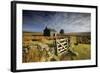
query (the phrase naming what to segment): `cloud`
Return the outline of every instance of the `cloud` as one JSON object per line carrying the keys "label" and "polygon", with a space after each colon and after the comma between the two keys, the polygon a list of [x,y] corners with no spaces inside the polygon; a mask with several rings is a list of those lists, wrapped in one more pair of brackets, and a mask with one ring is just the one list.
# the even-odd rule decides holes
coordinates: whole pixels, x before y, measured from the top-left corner
{"label": "cloud", "polygon": [[84,13],[56,13],[55,16],[52,17],[53,22],[52,20],[49,26],[50,27],[56,29],[58,32],[60,29],[64,29],[66,33],[67,32],[90,32],[90,26],[91,28],[90,19],[90,14]]}
{"label": "cloud", "polygon": [[[60,29],[64,29],[65,32],[90,32],[91,30],[90,31],[91,27],[91,14],[89,13],[82,13],[68,12],[55,12],[41,11],[24,11],[23,16],[23,27],[24,25],[23,29],[28,28],[27,29],[29,30],[33,30],[34,32],[36,28],[37,30],[35,31],[39,30],[41,31],[42,30],[47,26],[47,27],[55,29],[58,33],[60,30]],[[28,26],[31,28],[29,28],[26,27]],[[32,27],[30,27],[31,25]]]}

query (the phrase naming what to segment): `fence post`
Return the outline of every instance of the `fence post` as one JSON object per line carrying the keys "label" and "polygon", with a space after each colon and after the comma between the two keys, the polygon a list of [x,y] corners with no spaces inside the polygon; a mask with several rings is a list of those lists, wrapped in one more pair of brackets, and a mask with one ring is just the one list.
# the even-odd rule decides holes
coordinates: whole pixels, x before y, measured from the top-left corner
{"label": "fence post", "polygon": [[56,44],[57,46],[56,38],[55,36],[54,40],[54,44],[55,46],[54,47],[55,51],[55,55],[58,56],[57,48]]}

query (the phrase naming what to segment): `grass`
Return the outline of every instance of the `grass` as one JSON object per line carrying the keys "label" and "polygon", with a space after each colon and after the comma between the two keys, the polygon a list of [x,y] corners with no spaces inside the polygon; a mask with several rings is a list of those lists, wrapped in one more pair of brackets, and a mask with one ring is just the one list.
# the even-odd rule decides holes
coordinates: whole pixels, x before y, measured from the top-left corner
{"label": "grass", "polygon": [[89,44],[77,44],[79,45],[75,45],[73,48],[73,52],[74,51],[78,53],[78,56],[73,58],[76,60],[81,60],[90,59],[91,57],[91,48]]}
{"label": "grass", "polygon": [[[31,46],[33,47],[27,52],[29,53],[24,53],[23,56],[23,61],[24,63],[29,62],[47,62],[48,60],[48,58],[52,55],[49,54],[52,47],[54,47],[54,41],[53,40],[49,40],[44,38],[43,38],[39,40],[35,40],[28,42],[28,45],[26,45],[30,47]],[[57,58],[59,58],[59,60],[72,60],[73,57],[73,60],[84,60],[92,58],[91,57],[91,49],[90,44],[79,44],[77,45],[71,45],[71,49],[78,54],[77,56],[73,56],[63,55]],[[22,41],[25,43],[26,43],[26,41]],[[23,43],[23,47],[27,44],[24,45]],[[72,43],[74,41],[73,39]]]}

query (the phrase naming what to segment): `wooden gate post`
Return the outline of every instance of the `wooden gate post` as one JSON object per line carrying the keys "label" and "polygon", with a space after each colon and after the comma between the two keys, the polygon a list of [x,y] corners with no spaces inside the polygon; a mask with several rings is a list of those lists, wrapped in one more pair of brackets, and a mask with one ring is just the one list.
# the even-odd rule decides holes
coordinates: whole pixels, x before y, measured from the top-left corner
{"label": "wooden gate post", "polygon": [[55,36],[54,41],[54,43],[55,55],[58,56],[57,48],[56,44],[57,46],[56,38]]}

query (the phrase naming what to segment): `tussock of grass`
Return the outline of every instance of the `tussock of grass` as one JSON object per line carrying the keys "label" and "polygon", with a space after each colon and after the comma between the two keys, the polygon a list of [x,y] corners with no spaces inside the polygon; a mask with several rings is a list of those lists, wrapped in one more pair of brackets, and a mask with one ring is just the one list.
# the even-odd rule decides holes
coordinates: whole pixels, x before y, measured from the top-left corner
{"label": "tussock of grass", "polygon": [[78,56],[73,59],[77,60],[90,59],[91,57],[91,48],[89,44],[78,44],[78,45],[73,47],[73,50],[78,53]]}

